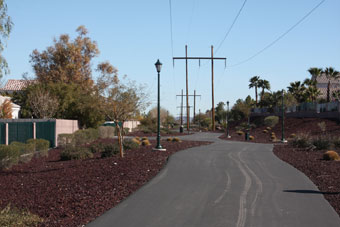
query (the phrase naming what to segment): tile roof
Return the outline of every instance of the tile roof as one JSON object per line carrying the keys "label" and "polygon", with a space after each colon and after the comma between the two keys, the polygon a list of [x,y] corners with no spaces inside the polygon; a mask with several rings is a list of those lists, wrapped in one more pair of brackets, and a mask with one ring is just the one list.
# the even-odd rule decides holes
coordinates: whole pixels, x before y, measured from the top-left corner
{"label": "tile roof", "polygon": [[22,79],[22,80],[9,79],[6,84],[1,90],[8,91],[20,91],[22,90],[32,83],[34,83],[34,80],[26,80]]}

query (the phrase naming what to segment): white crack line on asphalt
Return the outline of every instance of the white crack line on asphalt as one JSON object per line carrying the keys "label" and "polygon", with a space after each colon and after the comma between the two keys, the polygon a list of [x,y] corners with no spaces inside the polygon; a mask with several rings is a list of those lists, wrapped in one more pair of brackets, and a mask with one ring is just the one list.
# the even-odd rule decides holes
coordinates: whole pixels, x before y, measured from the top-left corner
{"label": "white crack line on asphalt", "polygon": [[[228,155],[238,166],[245,178],[245,182],[243,190],[240,196],[240,200],[239,213],[236,227],[244,227],[247,215],[246,200],[247,195],[252,183],[251,177],[250,176],[242,165],[240,161],[237,160],[230,155],[233,153],[229,153],[229,155]],[[245,148],[239,152],[243,152],[246,148]]]}
{"label": "white crack line on asphalt", "polygon": [[229,174],[226,170],[225,172],[227,177],[227,183],[225,188],[221,195],[214,201],[215,204],[219,203],[224,197],[226,194],[230,189],[231,183],[231,179]]}
{"label": "white crack line on asphalt", "polygon": [[247,169],[250,173],[255,179],[255,181],[258,186],[256,190],[255,196],[253,201],[251,205],[251,215],[254,216],[255,212],[256,203],[258,198],[259,194],[262,194],[263,189],[263,185],[261,181],[257,175],[252,171],[242,158],[241,155],[241,153],[242,152],[238,153],[239,158],[241,162]]}

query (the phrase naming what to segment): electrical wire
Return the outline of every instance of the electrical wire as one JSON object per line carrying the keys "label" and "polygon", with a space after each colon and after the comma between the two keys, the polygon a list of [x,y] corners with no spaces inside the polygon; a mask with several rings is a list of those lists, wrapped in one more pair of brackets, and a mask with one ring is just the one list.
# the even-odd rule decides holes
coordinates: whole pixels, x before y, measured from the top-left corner
{"label": "electrical wire", "polygon": [[272,46],[280,40],[290,32],[301,23],[310,15],[327,0],[323,0],[319,3],[311,10],[296,23],[286,31],[277,38],[262,49],[250,57],[233,65],[227,66],[230,67],[234,67],[245,63],[251,60],[262,53],[263,52]]}
{"label": "electrical wire", "polygon": [[170,31],[171,39],[171,43],[172,57],[174,56],[173,45],[173,32],[172,17],[172,7],[171,0],[169,0],[170,17]]}
{"label": "electrical wire", "polygon": [[230,33],[235,24],[243,9],[247,1],[248,0],[245,0],[242,5],[240,9],[237,14],[228,30],[225,35],[223,39],[218,46],[215,51],[216,54],[220,48]]}

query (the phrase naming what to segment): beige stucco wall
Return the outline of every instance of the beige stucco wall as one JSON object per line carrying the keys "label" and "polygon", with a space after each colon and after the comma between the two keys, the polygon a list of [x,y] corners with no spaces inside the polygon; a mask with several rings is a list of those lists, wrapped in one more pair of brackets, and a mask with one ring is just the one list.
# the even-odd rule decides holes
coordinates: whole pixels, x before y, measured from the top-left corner
{"label": "beige stucco wall", "polygon": [[76,120],[72,120],[56,119],[56,146],[58,143],[58,135],[61,134],[65,133],[69,134],[73,133],[79,129],[78,125],[78,121]]}

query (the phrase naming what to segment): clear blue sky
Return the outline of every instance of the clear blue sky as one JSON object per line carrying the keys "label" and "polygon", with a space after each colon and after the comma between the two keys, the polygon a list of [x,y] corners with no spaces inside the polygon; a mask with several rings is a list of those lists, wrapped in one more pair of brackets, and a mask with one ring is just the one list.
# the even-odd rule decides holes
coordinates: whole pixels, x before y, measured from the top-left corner
{"label": "clear blue sky", "polygon": [[[185,87],[185,61],[176,61],[173,69],[170,28],[169,0],[126,1],[94,0],[35,0],[31,1],[7,0],[8,12],[14,22],[14,26],[4,55],[8,62],[11,72],[5,79],[20,79],[24,72],[34,76],[29,57],[34,49],[43,50],[52,44],[53,38],[65,33],[76,36],[75,30],[80,25],[85,25],[91,38],[97,42],[101,53],[93,63],[93,69],[99,62],[108,60],[118,69],[121,76],[126,74],[131,79],[147,84],[152,106],[156,106],[157,84],[157,75],[154,65],[158,57],[163,64],[161,75],[161,104],[174,115],[179,114],[180,98],[175,98]],[[288,86],[290,82],[304,79],[309,76],[307,71],[309,67],[327,67],[331,66],[340,71],[340,0],[327,0],[304,21],[277,43],[250,61],[234,67],[231,66],[250,57],[270,43],[292,26],[322,0],[287,0],[283,1],[263,0],[248,0],[229,35],[215,56],[228,58],[226,70],[222,61],[215,61],[215,104],[229,100],[232,105],[237,99],[251,95],[254,99],[254,91],[248,89],[249,78],[256,75],[269,80],[274,91]],[[172,0],[173,56],[184,56],[185,45],[188,44],[188,56],[210,56],[210,45],[218,47],[242,5],[244,0],[212,0],[208,1],[198,0]],[[201,62],[201,67],[198,67],[198,61],[189,61],[189,93],[192,94],[194,90],[203,97],[197,99],[197,109],[204,111],[211,108],[211,62]],[[192,98],[189,105],[193,105]]]}

